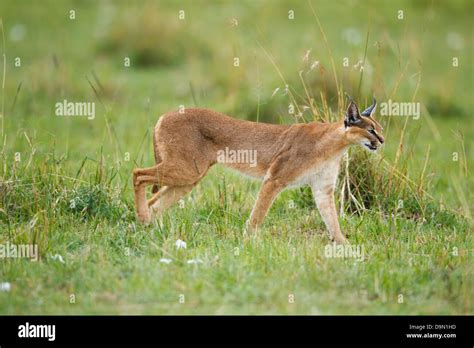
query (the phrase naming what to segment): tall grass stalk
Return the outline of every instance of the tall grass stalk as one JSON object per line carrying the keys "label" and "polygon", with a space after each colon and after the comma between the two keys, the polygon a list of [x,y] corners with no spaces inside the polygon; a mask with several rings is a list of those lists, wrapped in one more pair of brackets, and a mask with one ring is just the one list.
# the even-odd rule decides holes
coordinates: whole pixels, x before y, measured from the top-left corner
{"label": "tall grass stalk", "polygon": [[[391,138],[388,127],[391,120],[387,121],[386,137],[390,142],[398,141],[394,162],[390,163],[384,156],[383,152],[374,156],[359,152],[354,153],[348,152],[344,159],[343,168],[339,182],[340,195],[339,200],[341,216],[346,212],[362,214],[366,209],[378,209],[381,213],[390,211],[393,207],[396,212],[398,203],[405,201],[414,202],[415,206],[409,206],[414,217],[424,216],[427,211],[427,206],[433,202],[437,205],[434,198],[429,192],[430,181],[425,177],[430,161],[430,148],[427,149],[421,174],[415,181],[408,176],[409,157],[403,154],[407,153],[406,140],[409,118],[406,118],[397,139]],[[301,102],[312,111],[313,119],[328,122],[338,121],[345,111],[344,94],[344,87],[339,79],[333,54],[323,27],[315,10],[310,1],[308,2],[325,45],[330,61],[338,99],[336,111],[332,111],[329,106],[329,95],[320,91],[320,103],[315,102],[313,97],[314,93],[305,81],[301,70],[298,75],[303,89],[304,96],[300,96]],[[289,88],[288,98],[298,112],[301,108],[297,101],[298,92],[293,86],[289,86],[286,78],[270,52],[263,45],[259,43],[265,55],[272,64],[281,80]],[[395,98],[400,84],[406,77],[408,63],[402,65],[402,58],[399,50],[398,53],[399,63],[402,67],[388,97]],[[421,62],[417,82],[411,100],[415,101],[420,86],[422,67]],[[367,28],[363,61],[365,65],[368,51],[370,28]],[[358,98],[362,90],[363,69],[361,69],[356,89]],[[434,135],[440,135],[433,122],[430,127]],[[386,89],[382,81],[382,89]]]}
{"label": "tall grass stalk", "polygon": [[[3,19],[1,17],[0,20],[0,29],[2,33],[2,48],[3,64],[2,85],[2,103],[0,119],[1,129],[1,134],[2,140],[4,137],[4,128],[5,106],[5,90],[6,68],[6,45],[4,29],[3,23]],[[5,140],[4,143],[5,145]]]}

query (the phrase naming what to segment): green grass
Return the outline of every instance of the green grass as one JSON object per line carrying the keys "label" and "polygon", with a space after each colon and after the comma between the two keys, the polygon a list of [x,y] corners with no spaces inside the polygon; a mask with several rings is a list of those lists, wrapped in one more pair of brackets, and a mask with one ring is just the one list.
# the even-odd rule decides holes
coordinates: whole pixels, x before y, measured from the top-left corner
{"label": "green grass", "polygon": [[[146,4],[66,1],[49,3],[2,1],[0,11],[6,38],[1,50],[6,54],[5,88],[1,90],[4,117],[0,150],[0,243],[36,243],[41,256],[40,262],[18,259],[0,259],[0,282],[11,282],[11,291],[0,291],[0,314],[436,314],[473,314],[473,299],[472,164],[474,129],[470,115],[472,108],[472,3],[468,1],[434,2],[387,1],[363,3],[318,1],[312,2],[331,49],[329,53],[308,2],[275,1],[207,1],[178,4],[172,1],[150,2]],[[370,158],[360,149],[351,150],[351,187],[367,206],[359,213],[346,198],[340,226],[353,245],[364,247],[364,260],[325,258],[328,234],[307,190],[286,190],[275,202],[259,235],[244,235],[244,227],[260,185],[217,166],[183,202],[166,213],[162,222],[146,228],[135,221],[131,180],[131,169],[153,164],[151,131],[160,114],[183,105],[208,107],[242,118],[279,123],[302,122],[287,113],[289,101],[301,107],[310,104],[298,74],[300,70],[318,111],[325,118],[339,118],[338,94],[349,93],[365,105],[374,93],[379,100],[420,101],[423,106],[420,120],[409,120],[404,131],[405,117],[377,117],[385,127],[386,145],[381,153]],[[95,120],[54,116],[54,103],[64,100],[97,102]],[[366,33],[369,33],[364,75],[351,67],[364,57]],[[344,29],[353,28],[361,38],[356,45],[344,40]],[[24,26],[24,38],[14,41],[12,30]],[[462,36],[462,44],[450,45],[445,37]],[[179,238],[187,243],[187,248],[176,250],[175,243]],[[335,63],[339,85],[336,90],[331,58]],[[184,7],[187,20],[178,21],[178,11]],[[241,68],[232,67],[233,57],[240,56]],[[303,115],[307,121],[319,117],[307,110]],[[406,11],[404,21],[395,19],[399,9]],[[301,60],[308,48],[311,52],[308,65]],[[131,68],[123,67],[123,57],[131,57]],[[459,57],[460,67],[451,67],[452,56]],[[321,61],[318,70],[308,68],[313,60]],[[68,18],[69,9],[76,9],[76,21]],[[288,20],[288,9],[295,10],[295,21]],[[342,67],[342,58],[350,58],[350,68]],[[14,67],[14,57],[21,57],[22,67]],[[285,81],[290,87],[290,96],[283,96]],[[203,263],[187,264],[190,259],[199,259]],[[161,257],[173,260],[170,264],[160,262]],[[397,151],[403,134],[402,147],[397,160]],[[231,18],[238,18],[237,27],[231,25]],[[62,255],[64,264],[53,256]],[[277,86],[281,91],[271,97]],[[18,152],[22,160],[13,160]]]}
{"label": "green grass", "polygon": [[[76,190],[63,188],[71,185],[59,179],[45,190],[56,196],[65,195],[55,206],[24,217],[25,221],[38,220],[33,228],[21,223],[8,230],[16,243],[36,240],[41,251],[41,262],[12,260],[2,263],[2,277],[13,282],[12,292],[0,294],[3,313],[193,313],[291,313],[324,314],[338,313],[365,314],[413,313],[434,314],[466,313],[471,311],[472,279],[469,275],[472,258],[472,238],[465,223],[456,218],[446,224],[442,217],[431,222],[417,222],[399,217],[382,217],[371,212],[341,220],[343,229],[353,244],[364,246],[365,260],[325,258],[324,247],[329,243],[322,223],[314,210],[300,207],[290,208],[291,192],[285,192],[277,201],[261,234],[252,237],[243,235],[243,223],[251,206],[256,186],[233,175],[214,170],[186,200],[183,208],[175,207],[163,218],[163,224],[148,228],[137,226],[129,208],[114,198],[105,185],[83,186]],[[67,204],[73,196],[89,203],[80,215]],[[38,205],[47,207],[54,198],[40,195]],[[176,239],[187,241],[187,249],[175,249]],[[64,264],[50,257],[58,253],[64,257]],[[186,264],[189,259],[201,259],[203,264]],[[171,264],[159,263],[161,257],[173,260]],[[179,304],[180,293],[185,295],[185,304]],[[75,304],[69,304],[71,294],[75,294]],[[403,304],[398,303],[399,294],[404,295]],[[289,303],[290,294],[294,296],[294,303]]]}

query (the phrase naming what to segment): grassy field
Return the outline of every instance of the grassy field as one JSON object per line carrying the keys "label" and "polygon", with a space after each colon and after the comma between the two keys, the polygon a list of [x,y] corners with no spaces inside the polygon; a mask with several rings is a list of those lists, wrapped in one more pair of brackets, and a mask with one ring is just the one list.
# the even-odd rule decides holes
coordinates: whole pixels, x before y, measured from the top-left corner
{"label": "grassy field", "polygon": [[[473,3],[469,1],[199,1],[187,2],[75,1],[6,1],[0,3],[1,32],[2,64],[0,139],[0,245],[37,244],[41,260],[34,262],[24,258],[0,258],[0,314],[474,314],[472,209],[474,182],[472,176],[473,137]],[[386,146],[372,157],[358,148],[350,149],[349,173],[342,172],[337,197],[341,227],[352,245],[363,248],[363,258],[328,258],[325,252],[330,240],[307,189],[287,190],[278,197],[259,235],[248,235],[243,232],[260,184],[216,166],[196,189],[163,217],[163,221],[146,228],[136,223],[131,178],[133,168],[153,165],[152,131],[159,115],[182,106],[208,107],[239,118],[277,123],[289,123],[341,119],[348,94],[366,106],[374,94],[379,101],[420,102],[420,118],[376,116],[385,127]],[[64,101],[95,102],[96,118],[55,116],[55,103]],[[356,197],[349,199],[341,184],[348,181]],[[176,240],[186,241],[186,248],[176,248]],[[289,103],[297,110],[289,114]]]}

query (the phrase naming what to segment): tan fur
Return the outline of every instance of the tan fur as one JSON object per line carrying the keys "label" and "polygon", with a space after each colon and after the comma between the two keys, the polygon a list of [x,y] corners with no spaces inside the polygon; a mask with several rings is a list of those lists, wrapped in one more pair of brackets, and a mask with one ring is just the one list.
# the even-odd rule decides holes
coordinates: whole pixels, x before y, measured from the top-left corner
{"label": "tan fur", "polygon": [[[375,146],[384,140],[368,133],[367,128],[374,127],[380,137],[381,127],[372,117],[360,117],[357,125],[345,126],[344,122],[328,123],[313,122],[308,124],[278,125],[259,123],[235,119],[212,110],[195,108],[186,110],[182,113],[176,112],[167,113],[160,118],[155,128],[154,136],[155,166],[148,168],[135,169],[133,175],[135,198],[138,219],[143,223],[149,223],[153,214],[160,214],[186,194],[205,176],[210,167],[217,162],[217,152],[226,148],[237,150],[256,150],[257,162],[253,168],[249,163],[223,163],[227,166],[251,176],[263,179],[263,183],[250,217],[249,227],[253,230],[262,224],[267,213],[274,200],[281,191],[288,187],[307,185],[311,186],[316,204],[333,240],[339,243],[344,243],[345,239],[340,229],[334,202],[334,190],[339,169],[340,159],[350,145],[368,143]],[[147,202],[145,192],[146,185],[157,185],[161,187]]]}

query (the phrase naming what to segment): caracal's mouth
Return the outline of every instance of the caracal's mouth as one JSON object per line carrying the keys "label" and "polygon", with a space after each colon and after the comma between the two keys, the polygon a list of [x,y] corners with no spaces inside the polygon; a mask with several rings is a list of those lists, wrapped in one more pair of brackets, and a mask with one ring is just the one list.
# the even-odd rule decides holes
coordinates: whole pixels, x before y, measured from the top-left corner
{"label": "caracal's mouth", "polygon": [[368,148],[371,151],[375,151],[377,150],[377,146],[375,146],[370,143],[364,143],[364,147],[365,145],[367,149]]}

